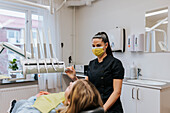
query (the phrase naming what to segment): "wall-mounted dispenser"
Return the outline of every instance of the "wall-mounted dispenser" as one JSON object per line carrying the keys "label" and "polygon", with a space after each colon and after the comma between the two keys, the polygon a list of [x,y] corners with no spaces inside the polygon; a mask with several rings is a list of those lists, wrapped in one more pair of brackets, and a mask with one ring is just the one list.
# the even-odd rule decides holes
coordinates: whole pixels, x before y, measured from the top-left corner
{"label": "wall-mounted dispenser", "polygon": [[143,52],[144,50],[144,34],[138,34],[135,36],[135,40],[133,41],[135,41],[135,45],[134,50],[139,52],[139,51]]}
{"label": "wall-mounted dispenser", "polygon": [[134,35],[129,35],[128,38],[128,51],[134,51],[134,43],[135,35],[133,34]]}
{"label": "wall-mounted dispenser", "polygon": [[128,38],[128,51],[135,52],[140,52],[144,51],[144,34],[141,33],[141,34],[134,35],[133,33],[133,35],[129,35]]}
{"label": "wall-mounted dispenser", "polygon": [[124,52],[125,50],[125,43],[126,33],[124,28],[119,28],[117,27],[110,30],[106,31],[105,32],[107,33],[109,40],[111,46],[112,52]]}

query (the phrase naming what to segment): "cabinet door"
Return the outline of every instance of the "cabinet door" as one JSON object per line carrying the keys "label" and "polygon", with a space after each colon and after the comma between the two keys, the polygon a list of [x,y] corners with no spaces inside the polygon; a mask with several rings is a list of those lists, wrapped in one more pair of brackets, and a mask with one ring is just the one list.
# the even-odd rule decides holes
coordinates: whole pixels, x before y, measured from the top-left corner
{"label": "cabinet door", "polygon": [[18,100],[16,101],[23,99],[27,99],[31,97],[32,96],[36,95],[38,92],[38,86],[36,85],[31,85],[27,86],[15,87],[8,88],[4,88],[0,89],[0,113],[7,113],[8,110],[11,105],[10,101],[11,102],[13,100]]}
{"label": "cabinet door", "polygon": [[137,101],[136,101],[137,103],[137,113],[160,113],[160,90],[153,89],[149,88],[137,87],[137,91],[136,89],[137,95],[136,94]]}
{"label": "cabinet door", "polygon": [[124,113],[136,113],[136,96],[135,91],[136,93],[136,87],[135,86],[127,85],[123,84],[122,89],[121,98],[122,104],[124,111]]}

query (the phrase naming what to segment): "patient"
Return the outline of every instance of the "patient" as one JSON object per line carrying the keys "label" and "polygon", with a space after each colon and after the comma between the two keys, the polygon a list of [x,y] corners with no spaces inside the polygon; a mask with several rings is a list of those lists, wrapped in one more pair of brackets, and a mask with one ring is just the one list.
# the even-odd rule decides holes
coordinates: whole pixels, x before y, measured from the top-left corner
{"label": "patient", "polygon": [[89,110],[94,109],[98,107],[102,107],[103,105],[100,95],[98,91],[94,85],[90,82],[86,80],[78,80],[73,83],[70,83],[70,86],[66,89],[65,94],[66,97],[68,102],[65,103],[69,104],[65,107],[66,108],[60,111],[61,110],[57,110],[60,112],[58,113],[78,113],[85,110]]}
{"label": "patient", "polygon": [[[103,107],[103,104],[99,93],[93,84],[86,80],[77,80],[69,85],[66,90],[65,93],[60,93],[59,92],[61,101],[57,106],[49,108],[52,109],[48,112],[52,113],[56,113],[54,112],[61,113],[78,113],[82,111],[94,109],[98,107]],[[38,108],[41,108],[43,105],[40,101],[38,102],[39,99],[43,97],[45,99],[44,97],[47,96],[48,98],[48,95],[42,96],[38,97],[36,101],[31,103],[25,107],[21,107],[24,105],[16,105],[19,104],[19,100],[15,105],[13,110],[12,113],[21,113],[25,112],[25,113],[29,112],[36,113],[43,113],[43,111]],[[65,101],[61,100],[63,99],[61,96],[63,94],[64,97],[65,95]],[[47,103],[49,100],[50,99],[47,99]],[[41,106],[41,107],[37,107],[37,106]],[[27,109],[29,108],[30,110]],[[35,101],[35,98],[34,99]],[[18,106],[20,107],[17,107]]]}

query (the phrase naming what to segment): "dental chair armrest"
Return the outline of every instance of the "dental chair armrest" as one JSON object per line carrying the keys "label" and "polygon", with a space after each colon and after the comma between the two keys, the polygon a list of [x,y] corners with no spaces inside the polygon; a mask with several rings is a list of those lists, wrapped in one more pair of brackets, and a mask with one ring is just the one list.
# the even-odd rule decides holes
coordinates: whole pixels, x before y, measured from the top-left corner
{"label": "dental chair armrest", "polygon": [[102,107],[98,107],[98,108],[91,110],[83,111],[79,113],[104,113],[104,109]]}

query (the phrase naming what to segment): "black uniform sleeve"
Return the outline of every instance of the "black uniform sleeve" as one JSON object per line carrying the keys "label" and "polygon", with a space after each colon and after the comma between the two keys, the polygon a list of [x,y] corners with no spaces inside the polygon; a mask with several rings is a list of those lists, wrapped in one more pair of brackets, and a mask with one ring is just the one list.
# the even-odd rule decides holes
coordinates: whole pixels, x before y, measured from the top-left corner
{"label": "black uniform sleeve", "polygon": [[124,79],[124,68],[120,60],[116,59],[115,58],[114,67],[113,65],[112,70],[114,74],[113,79]]}

